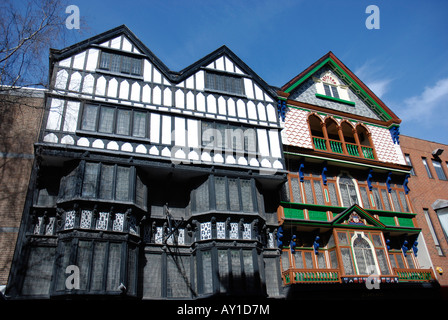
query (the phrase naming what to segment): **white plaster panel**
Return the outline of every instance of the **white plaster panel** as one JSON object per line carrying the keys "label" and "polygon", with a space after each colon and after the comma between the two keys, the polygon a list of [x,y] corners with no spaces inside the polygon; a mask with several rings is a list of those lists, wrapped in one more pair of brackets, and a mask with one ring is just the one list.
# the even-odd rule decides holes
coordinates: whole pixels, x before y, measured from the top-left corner
{"label": "white plaster panel", "polygon": [[76,101],[67,101],[67,105],[65,115],[64,123],[63,127],[63,131],[70,132],[75,132],[77,127],[79,110],[80,106],[80,102]]}
{"label": "white plaster panel", "polygon": [[194,148],[199,147],[200,143],[199,138],[199,121],[197,120],[189,119],[187,120],[188,132],[188,146]]}
{"label": "white plaster panel", "polygon": [[150,141],[155,143],[159,143],[160,141],[160,115],[158,114],[151,114],[150,123]]}
{"label": "white plaster panel", "polygon": [[162,131],[161,142],[164,144],[171,144],[171,117],[169,116],[164,116],[166,115],[162,116]]}
{"label": "white plaster panel", "polygon": [[68,76],[68,72],[65,70],[59,70],[56,76],[55,84],[55,88],[58,89],[65,90],[67,84]]}
{"label": "white plaster panel", "polygon": [[78,69],[82,69],[84,68],[84,64],[86,55],[86,52],[84,51],[74,56],[73,64],[73,68]]}
{"label": "white plaster panel", "polygon": [[62,114],[63,112],[64,100],[58,99],[52,99],[49,113],[47,121],[46,129],[53,130],[59,130],[61,125]]}
{"label": "white plaster panel", "polygon": [[86,67],[85,69],[89,71],[95,71],[96,68],[98,64],[99,50],[97,49],[89,49],[88,52]]}

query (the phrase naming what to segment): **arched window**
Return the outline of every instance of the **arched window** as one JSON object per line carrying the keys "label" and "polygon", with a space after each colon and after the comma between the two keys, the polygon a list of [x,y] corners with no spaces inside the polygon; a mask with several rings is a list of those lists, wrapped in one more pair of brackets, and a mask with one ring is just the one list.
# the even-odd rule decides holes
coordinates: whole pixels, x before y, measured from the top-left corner
{"label": "arched window", "polygon": [[352,238],[352,247],[354,252],[354,256],[355,264],[357,268],[358,274],[379,274],[378,262],[377,263],[373,246],[366,236],[362,233],[355,232],[354,236]]}
{"label": "arched window", "polygon": [[340,130],[338,123],[332,118],[330,117],[325,120],[325,125],[329,142],[330,148],[332,152],[343,154],[344,152],[342,145],[341,138],[339,134],[339,128]]}
{"label": "arched window", "polygon": [[327,150],[327,147],[325,135],[323,131],[323,127],[324,125],[322,121],[317,115],[313,114],[311,115],[310,115],[308,119],[310,130],[315,148],[319,150]]}
{"label": "arched window", "polygon": [[322,121],[317,115],[313,114],[309,117],[309,124],[312,136],[315,137],[317,137],[324,138],[324,134],[322,129],[322,125],[323,125]]}
{"label": "arched window", "polygon": [[363,125],[359,123],[356,127],[356,131],[361,149],[362,153],[365,158],[371,159],[375,159],[375,155],[374,151],[373,144],[370,137],[370,133],[367,128]]}
{"label": "arched window", "polygon": [[356,188],[356,186],[352,178],[351,178],[345,174],[338,178],[338,183],[343,206],[348,207],[352,206],[354,204],[360,204]]}
{"label": "arched window", "polygon": [[338,122],[332,117],[328,116],[323,123],[321,118],[315,114],[311,114],[308,118],[308,122],[315,149],[319,150],[332,152],[351,156],[362,157],[369,159],[375,159],[376,157],[369,131],[364,125],[359,124],[354,127],[348,120],[343,120],[339,126]]}
{"label": "arched window", "polygon": [[353,126],[347,121],[342,121],[341,126],[342,132],[346,148],[348,154],[354,156],[359,156],[359,150],[355,136],[355,130]]}

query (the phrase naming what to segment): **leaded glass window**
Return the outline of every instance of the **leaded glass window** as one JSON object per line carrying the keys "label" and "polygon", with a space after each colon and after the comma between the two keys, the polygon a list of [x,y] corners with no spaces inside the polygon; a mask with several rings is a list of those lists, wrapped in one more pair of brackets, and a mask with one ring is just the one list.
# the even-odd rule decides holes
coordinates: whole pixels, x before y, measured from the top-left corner
{"label": "leaded glass window", "polygon": [[314,204],[314,197],[312,189],[311,182],[310,180],[304,180],[304,184],[306,199],[306,203],[313,204]]}
{"label": "leaded glass window", "polygon": [[130,133],[130,128],[131,112],[130,110],[126,110],[118,109],[117,112],[117,122],[116,133],[122,135],[129,135]]}
{"label": "leaded glass window", "polygon": [[[236,179],[232,179],[228,179],[229,190],[230,210],[233,211],[239,211],[240,209],[240,204],[239,191],[238,180]],[[244,198],[243,203],[247,200],[245,199]]]}
{"label": "leaded glass window", "polygon": [[83,197],[96,197],[96,193],[98,180],[98,172],[99,164],[97,163],[90,163],[88,162],[85,164],[82,194]]}
{"label": "leaded glass window", "polygon": [[341,195],[343,202],[343,206],[349,207],[354,204],[358,204],[359,202],[358,198],[355,184],[352,179],[345,175],[339,178],[339,187]]}
{"label": "leaded glass window", "polygon": [[146,113],[140,112],[134,112],[133,119],[133,131],[132,135],[135,137],[145,137],[146,135]]}
{"label": "leaded glass window", "polygon": [[114,119],[114,115],[115,109],[110,107],[101,107],[99,124],[98,131],[104,133],[112,133],[113,131]]}
{"label": "leaded glass window", "polygon": [[219,210],[227,210],[227,199],[226,188],[225,184],[226,182],[224,177],[215,177],[215,185],[216,205],[216,209]]}
{"label": "leaded glass window", "polygon": [[298,180],[297,177],[291,177],[290,181],[291,183],[292,194],[293,198],[293,202],[297,203],[301,203],[303,202],[302,198],[300,185]]}
{"label": "leaded glass window", "polygon": [[241,95],[244,93],[243,88],[243,82],[241,77],[231,76],[232,75],[214,73],[210,72],[206,72],[206,88],[208,89],[237,94]]}
{"label": "leaded glass window", "polygon": [[243,208],[243,211],[248,212],[254,212],[254,205],[252,189],[252,181],[250,180],[245,180],[241,179],[240,181],[241,185],[241,192]]}
{"label": "leaded glass window", "polygon": [[357,270],[358,268],[358,274],[372,274],[374,271],[377,275],[376,269],[377,271],[375,260],[374,253],[372,248],[369,242],[360,235],[362,234],[358,234],[356,238],[353,240],[353,244],[354,256],[356,260]]}
{"label": "leaded glass window", "polygon": [[317,180],[313,180],[313,183],[316,196],[316,204],[320,204],[323,205],[325,204],[322,187],[321,182]]}
{"label": "leaded glass window", "polygon": [[96,127],[96,122],[98,110],[98,106],[86,104],[84,107],[82,123],[81,124],[81,129],[84,130],[91,131],[95,131]]}
{"label": "leaded glass window", "polygon": [[138,76],[142,74],[141,66],[142,64],[142,59],[120,54],[104,52],[104,50],[101,54],[99,68],[105,70],[112,72],[127,74],[138,75]]}
{"label": "leaded glass window", "polygon": [[212,269],[211,252],[209,251],[202,251],[202,255],[203,275],[203,292],[206,293],[212,293],[213,287],[213,282],[212,284],[213,277],[211,277],[212,273]]}

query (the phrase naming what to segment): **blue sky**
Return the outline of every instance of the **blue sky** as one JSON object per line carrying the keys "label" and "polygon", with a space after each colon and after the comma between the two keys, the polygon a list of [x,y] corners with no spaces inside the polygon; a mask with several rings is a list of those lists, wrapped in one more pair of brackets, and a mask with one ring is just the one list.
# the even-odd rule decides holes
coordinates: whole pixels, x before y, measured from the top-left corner
{"label": "blue sky", "polygon": [[[106,1],[68,0],[80,8],[82,36],[74,30],[69,31],[73,43],[123,24],[127,25],[170,69],[178,72],[224,44],[233,51],[270,85],[281,86],[329,51],[333,52],[403,120],[400,130],[402,134],[448,144],[448,1],[436,0],[302,0],[170,0]],[[379,7],[380,29],[367,29],[365,23],[370,14],[365,11],[370,4]]]}

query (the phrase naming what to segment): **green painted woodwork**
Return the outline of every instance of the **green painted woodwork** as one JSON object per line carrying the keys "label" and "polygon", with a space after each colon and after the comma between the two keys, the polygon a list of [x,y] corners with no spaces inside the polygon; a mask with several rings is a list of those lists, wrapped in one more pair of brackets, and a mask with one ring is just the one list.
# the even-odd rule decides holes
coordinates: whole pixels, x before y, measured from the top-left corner
{"label": "green painted woodwork", "polygon": [[370,159],[374,159],[373,148],[362,146],[362,150],[364,157]]}
{"label": "green painted woodwork", "polygon": [[325,139],[314,137],[313,136],[313,140],[315,148],[319,150],[323,150],[325,151],[327,150],[326,146],[326,142]]}
{"label": "green painted woodwork", "polygon": [[414,224],[411,218],[406,218],[398,217],[398,220],[399,226],[406,227],[414,227]]}
{"label": "green painted woodwork", "polygon": [[393,226],[395,226],[395,221],[394,217],[380,216],[379,217],[380,222],[381,222],[386,225]]}
{"label": "green painted woodwork", "polygon": [[327,215],[326,211],[320,211],[308,210],[308,212],[309,220],[326,221],[328,221],[327,216]]}
{"label": "green painted woodwork", "polygon": [[287,208],[285,206],[284,211],[285,218],[292,219],[305,219],[304,212],[305,211],[301,209]]}
{"label": "green painted woodwork", "polygon": [[350,101],[337,98],[316,93],[315,96],[319,98],[320,98],[337,102],[347,104],[353,106],[355,106],[355,102]]}
{"label": "green painted woodwork", "polygon": [[354,156],[358,156],[359,158],[359,155],[358,146],[355,144],[346,143],[346,146],[348,154]]}
{"label": "green painted woodwork", "polygon": [[331,149],[333,152],[342,154],[343,152],[342,143],[337,141],[329,140]]}

